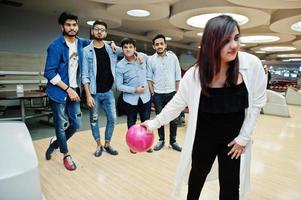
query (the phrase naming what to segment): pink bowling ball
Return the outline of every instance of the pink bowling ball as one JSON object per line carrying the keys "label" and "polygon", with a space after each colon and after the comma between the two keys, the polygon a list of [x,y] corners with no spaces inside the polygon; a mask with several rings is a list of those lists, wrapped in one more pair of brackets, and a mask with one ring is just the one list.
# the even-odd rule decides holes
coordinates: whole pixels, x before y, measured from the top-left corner
{"label": "pink bowling ball", "polygon": [[135,152],[142,152],[146,151],[150,149],[152,145],[154,140],[154,136],[153,132],[147,132],[146,128],[140,125],[133,125],[128,130],[126,134],[126,142],[130,149]]}

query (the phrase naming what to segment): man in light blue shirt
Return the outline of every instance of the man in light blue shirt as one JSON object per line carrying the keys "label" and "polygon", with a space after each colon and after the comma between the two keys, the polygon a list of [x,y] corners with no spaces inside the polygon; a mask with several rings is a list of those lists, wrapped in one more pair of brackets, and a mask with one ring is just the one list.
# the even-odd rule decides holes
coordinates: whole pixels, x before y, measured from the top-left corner
{"label": "man in light blue shirt", "polygon": [[[147,64],[147,59],[146,55],[143,59],[143,63],[139,62],[137,58],[134,54],[136,49],[135,41],[131,38],[124,38],[121,42],[121,46],[123,51],[124,57],[117,65],[116,72],[116,83],[117,89],[123,92],[123,99],[126,105],[127,120],[127,124],[128,128],[135,124],[137,120],[137,115],[139,112],[141,123],[150,118],[151,106],[151,97],[149,88],[147,80],[147,74],[150,75],[150,70]],[[148,152],[152,152],[151,148]],[[152,77],[148,77],[149,80]],[[132,153],[136,153],[134,152],[131,150]]]}
{"label": "man in light blue shirt", "polygon": [[[177,57],[174,53],[166,51],[167,46],[165,36],[161,34],[158,35],[153,38],[153,47],[156,51],[148,60],[148,64],[151,70],[147,78],[149,83],[150,90],[153,97],[154,105],[155,103],[156,114],[159,114],[165,106],[172,98],[175,94],[178,89],[181,76],[180,65]],[[177,119],[170,122],[170,138],[169,142],[172,148],[177,151],[181,151],[181,147],[176,143]],[[154,148],[155,152],[159,150],[165,145],[165,140],[164,125],[158,129],[159,141]]]}

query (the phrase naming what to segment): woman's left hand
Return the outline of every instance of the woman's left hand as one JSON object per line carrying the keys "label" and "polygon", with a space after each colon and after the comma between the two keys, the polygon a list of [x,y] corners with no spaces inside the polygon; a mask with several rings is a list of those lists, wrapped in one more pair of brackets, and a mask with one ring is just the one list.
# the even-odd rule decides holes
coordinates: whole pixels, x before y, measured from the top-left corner
{"label": "woman's left hand", "polygon": [[240,145],[233,140],[234,141],[231,141],[228,145],[228,147],[231,147],[232,146],[231,150],[229,151],[227,155],[232,157],[230,158],[232,159],[234,158],[237,159],[242,155],[240,154],[243,154],[245,150],[245,146]]}

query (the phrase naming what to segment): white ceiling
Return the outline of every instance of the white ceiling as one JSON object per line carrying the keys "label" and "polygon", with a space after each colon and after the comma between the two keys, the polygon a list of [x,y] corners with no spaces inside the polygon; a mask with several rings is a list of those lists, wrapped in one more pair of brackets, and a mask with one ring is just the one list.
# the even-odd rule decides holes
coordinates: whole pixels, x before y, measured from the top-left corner
{"label": "white ceiling", "polygon": [[[290,29],[291,24],[301,21],[301,0],[201,0],[50,0],[11,0],[24,4],[17,9],[52,16],[57,16],[63,11],[69,11],[79,16],[81,26],[88,26],[85,21],[99,19],[107,22],[111,34],[120,36],[123,35],[129,35],[149,42],[155,33],[162,33],[175,39],[168,44],[195,51],[201,38],[195,34],[203,30],[186,25],[186,20],[190,17],[196,15],[214,12],[233,12],[247,16],[250,21],[246,24],[241,26],[242,35],[267,34],[279,36],[280,40],[277,42],[261,44],[253,44],[245,46],[245,50],[255,53],[255,50],[260,48],[260,46],[279,45],[287,45],[296,47],[295,51],[289,53],[301,53],[301,32],[294,31]],[[132,17],[125,14],[130,9],[144,9],[150,11],[150,16],[141,18]],[[268,54],[257,54],[263,58],[271,54],[270,57],[276,57],[273,52]],[[0,6],[8,6],[1,4]]]}

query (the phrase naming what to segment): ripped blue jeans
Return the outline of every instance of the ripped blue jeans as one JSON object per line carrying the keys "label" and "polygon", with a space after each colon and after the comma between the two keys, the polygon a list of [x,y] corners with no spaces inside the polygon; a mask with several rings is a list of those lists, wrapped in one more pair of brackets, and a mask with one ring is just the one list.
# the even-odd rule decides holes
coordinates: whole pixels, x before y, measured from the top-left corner
{"label": "ripped blue jeans", "polygon": [[105,113],[107,119],[105,131],[105,141],[110,142],[112,137],[116,121],[116,115],[115,100],[114,95],[112,90],[107,91],[109,92],[101,93],[97,93],[93,95],[92,96],[95,102],[95,106],[94,107],[90,109],[90,124],[92,133],[95,140],[95,141],[99,141],[100,139],[99,124],[99,116],[100,108],[102,107]]}
{"label": "ripped blue jeans", "polygon": [[67,99],[66,103],[59,103],[52,101],[50,101],[52,112],[53,110],[53,117],[55,129],[55,131],[57,139],[57,143],[55,148],[59,147],[60,148],[60,152],[65,154],[68,153],[67,140],[80,128],[81,124],[82,114],[80,108],[80,104],[81,103],[68,100]]}

